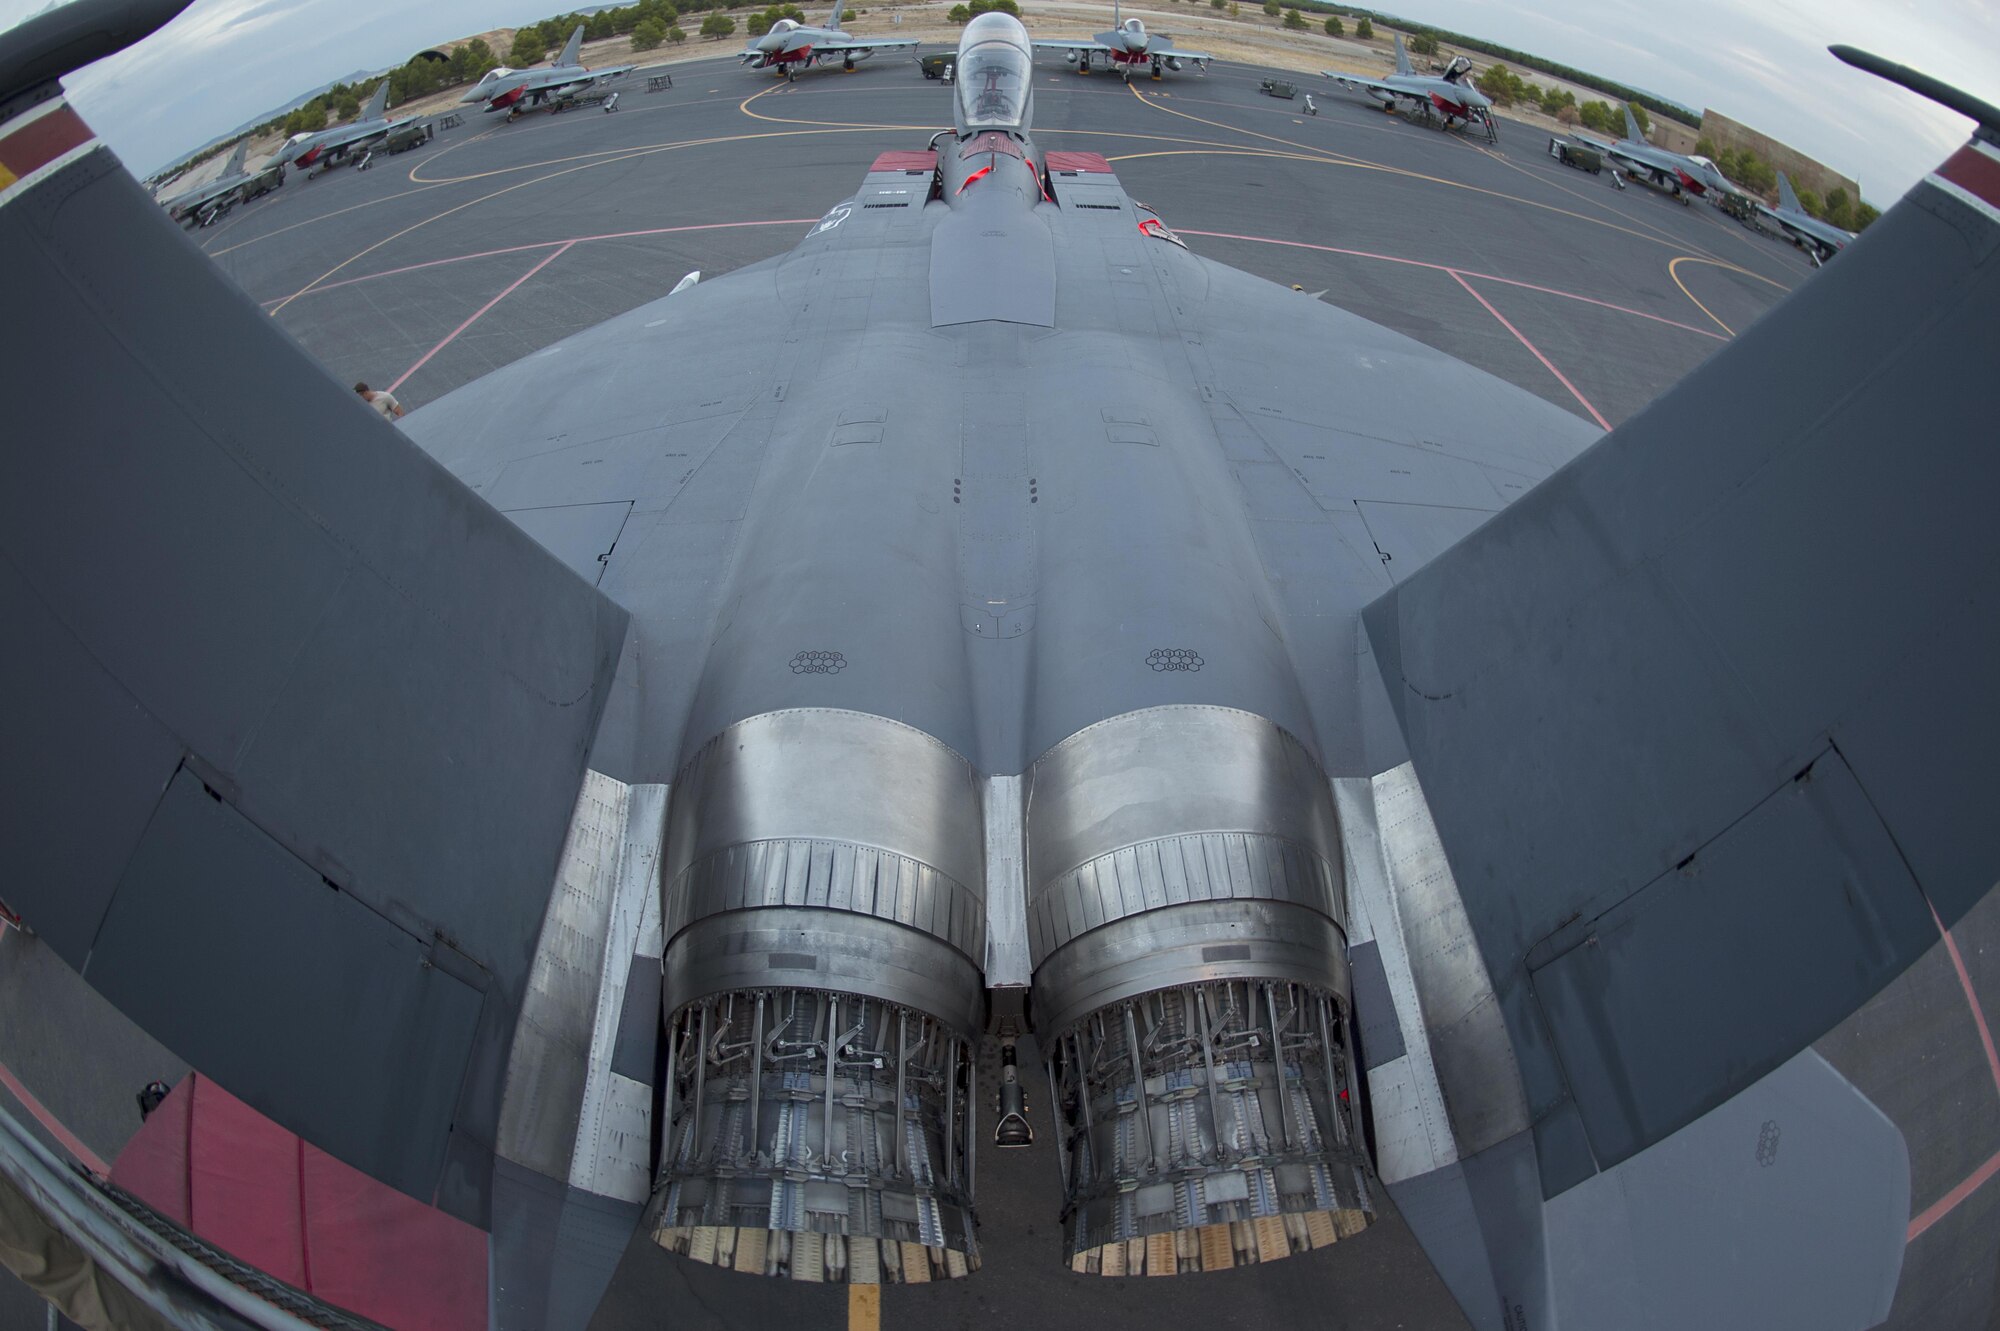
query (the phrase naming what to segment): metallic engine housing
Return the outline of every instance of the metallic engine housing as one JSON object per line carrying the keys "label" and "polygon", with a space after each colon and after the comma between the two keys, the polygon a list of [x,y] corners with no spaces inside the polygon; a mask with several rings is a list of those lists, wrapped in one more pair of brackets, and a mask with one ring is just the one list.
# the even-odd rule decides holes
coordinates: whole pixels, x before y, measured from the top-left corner
{"label": "metallic engine housing", "polygon": [[984,1021],[984,835],[978,783],[970,763],[924,733],[874,714],[803,708],[740,720],[701,748],[674,782],[662,876],[663,992],[669,1062],[655,1238],[670,1250],[740,1271],[857,1283],[963,1275],[978,1264],[971,1217],[975,1083],[973,1046]]}
{"label": "metallic engine housing", "polygon": [[1084,729],[1042,755],[1028,774],[1029,924],[1037,1027],[1060,1032],[1097,1007],[1174,985],[1223,978],[1284,978],[1347,996],[1345,910],[1338,828],[1327,782],[1303,745],[1268,720],[1246,712],[1207,706],[1170,706],[1129,713]]}
{"label": "metallic engine housing", "polygon": [[1111,1275],[1212,1270],[1275,1259],[1357,1234],[1372,1218],[1368,1160],[1356,1126],[1343,863],[1331,788],[1311,754],[1265,717],[1217,707],[1174,706],[1129,713],[1076,733],[1036,762],[1027,781],[1029,932],[1034,962],[1033,1009],[1049,1072],[1065,1186],[1065,1256],[1074,1271]]}

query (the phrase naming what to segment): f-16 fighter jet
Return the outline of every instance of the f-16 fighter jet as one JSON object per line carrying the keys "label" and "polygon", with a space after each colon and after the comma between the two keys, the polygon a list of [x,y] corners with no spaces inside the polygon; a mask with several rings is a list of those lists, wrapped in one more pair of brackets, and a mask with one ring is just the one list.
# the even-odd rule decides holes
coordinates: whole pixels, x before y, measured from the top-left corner
{"label": "f-16 fighter jet", "polygon": [[1854,234],[1809,214],[1802,206],[1786,174],[1781,171],[1778,175],[1779,205],[1773,208],[1759,201],[1757,207],[1760,214],[1776,222],[1799,247],[1808,251],[1816,264],[1821,264],[1843,249],[1856,238]]}
{"label": "f-16 fighter jet", "polygon": [[1644,180],[1686,202],[1691,198],[1729,192],[1730,185],[1713,163],[1706,159],[1675,153],[1651,144],[1637,123],[1630,106],[1623,107],[1626,129],[1626,137],[1614,143],[1604,144],[1580,135],[1575,136],[1601,151],[1632,178]]}
{"label": "f-16 fighter jet", "polygon": [[790,18],[781,19],[742,51],[740,60],[752,68],[777,70],[790,79],[802,68],[839,61],[845,71],[852,71],[857,62],[883,51],[915,49],[919,43],[912,39],[854,38],[839,27],[847,0],[838,0],[825,27],[806,26]]}
{"label": "f-16 fighter jet", "polygon": [[461,105],[484,101],[486,111],[506,110],[511,114],[542,106],[555,107],[605,82],[629,72],[636,66],[626,65],[593,70],[578,63],[585,27],[579,24],[556,57],[546,66],[514,71],[503,66],[489,71],[459,99]]}
{"label": "f-16 fighter jet", "polygon": [[1180,72],[1186,63],[1192,63],[1205,72],[1207,63],[1213,58],[1210,54],[1177,47],[1169,36],[1148,33],[1140,19],[1120,20],[1120,6],[1114,1],[1114,28],[1087,41],[1037,40],[1032,43],[1034,49],[1043,52],[1058,52],[1082,74],[1090,73],[1094,62],[1101,60],[1108,66],[1119,69],[1128,80],[1136,67],[1150,66],[1152,79],[1160,79],[1163,69]]}
{"label": "f-16 fighter jet", "polygon": [[[388,423],[366,410],[166,219],[60,95],[58,75],[131,39],[135,0],[87,0],[0,36],[0,287],[35,323],[0,359],[0,598],[9,632],[0,893],[34,940],[179,1058],[318,1149],[471,1226],[467,1326],[580,1328],[637,1243],[782,1284],[745,1307],[830,1310],[823,1284],[976,1278],[979,1139],[1026,1148],[1019,1110],[1032,1083],[1061,1208],[1047,1257],[1080,1274],[1194,1279],[1347,1242],[1393,1203],[1476,1328],[1871,1327],[1887,1317],[1917,1224],[1950,1178],[1916,1180],[1901,1130],[1811,1046],[1920,959],[2000,882],[2000,717],[1992,677],[2000,588],[1990,381],[2000,342],[2000,110],[1964,99],[1979,136],[1919,183],[1842,258],[1611,433],[1433,348],[1195,253],[1096,156],[1036,140],[1027,32],[990,12],[964,30],[951,128],[887,154],[784,255],[661,297]],[[215,1272],[230,1257],[55,1160],[0,1102],[0,1170],[18,1270],[117,1283],[174,1327],[327,1323],[304,1292]],[[304,1225],[304,1183],[254,1204]],[[1293,1290],[1338,1277],[1300,1255]],[[1939,1106],[1985,1132],[1989,1105]],[[1016,1076],[1016,1037],[1045,1067]]]}
{"label": "f-16 fighter jet", "polygon": [[303,133],[292,136],[279,151],[276,161],[304,168],[316,168],[312,174],[321,173],[341,164],[349,155],[372,147],[397,129],[414,122],[420,117],[408,116],[392,120],[385,118],[390,84],[383,79],[355,121],[320,131]]}
{"label": "f-16 fighter jet", "polygon": [[283,183],[283,163],[275,159],[260,171],[245,171],[248,139],[239,142],[217,178],[160,201],[170,217],[190,225],[207,225],[225,213],[238,202]]}
{"label": "f-16 fighter jet", "polygon": [[1396,72],[1379,79],[1333,70],[1321,70],[1322,75],[1336,81],[1343,88],[1364,92],[1390,111],[1401,105],[1409,106],[1444,129],[1460,125],[1477,126],[1489,140],[1497,142],[1497,130],[1491,112],[1491,101],[1470,82],[1471,60],[1463,55],[1456,56],[1441,76],[1414,71],[1400,33],[1395,36]]}

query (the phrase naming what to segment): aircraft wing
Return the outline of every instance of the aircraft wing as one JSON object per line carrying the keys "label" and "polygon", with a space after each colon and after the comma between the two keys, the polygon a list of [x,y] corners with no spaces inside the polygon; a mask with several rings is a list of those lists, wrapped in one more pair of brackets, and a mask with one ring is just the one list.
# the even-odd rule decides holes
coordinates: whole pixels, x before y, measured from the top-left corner
{"label": "aircraft wing", "polygon": [[1112,49],[1099,40],[1034,40],[1033,44],[1034,50],[1051,52],[1070,51],[1106,52]]}
{"label": "aircraft wing", "polygon": [[816,43],[813,47],[815,53],[837,54],[852,51],[877,51],[915,49],[920,43],[916,39],[866,38],[850,38],[841,41]]}
{"label": "aircraft wing", "polygon": [[1321,70],[1321,76],[1331,78],[1342,87],[1351,90],[1379,93],[1414,100],[1424,100],[1421,96],[1406,89],[1395,87],[1381,80],[1334,70]]}
{"label": "aircraft wing", "polygon": [[1178,46],[1170,38],[1163,35],[1154,35],[1151,40],[1152,44],[1149,53],[1199,62],[1206,62],[1213,59],[1213,55]]}

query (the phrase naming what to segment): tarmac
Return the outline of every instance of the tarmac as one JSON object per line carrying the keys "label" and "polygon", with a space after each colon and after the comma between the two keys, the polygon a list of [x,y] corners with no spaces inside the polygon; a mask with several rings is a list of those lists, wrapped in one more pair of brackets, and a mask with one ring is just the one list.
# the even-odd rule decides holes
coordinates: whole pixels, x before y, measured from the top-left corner
{"label": "tarmac", "polygon": [[[1340,305],[1499,375],[1607,429],[1634,414],[1815,273],[1799,252],[1708,207],[1565,168],[1546,156],[1547,133],[1501,119],[1497,146],[1422,127],[1315,78],[1291,102],[1258,94],[1266,70],[1220,63],[1153,82],[1037,66],[1035,133],[1045,147],[1100,152],[1196,251]],[[672,67],[673,87],[647,94],[641,70],[612,115],[591,108],[506,122],[476,113],[420,149],[285,185],[192,238],[339,381],[389,388],[412,410],[486,373],[668,292],[691,270],[710,280],[790,248],[884,150],[918,148],[950,120],[949,91],[900,58],[808,73],[791,83],[739,68],[732,57]],[[983,1270],[968,1281],[882,1289],[879,1323],[893,1326],[1458,1328],[1467,1324],[1392,1206],[1360,1237],[1275,1264],[1171,1281],[1070,1276],[1057,1262],[1059,1182],[1038,1072],[1025,1076],[1038,1146],[980,1155]],[[1910,1150],[1913,1218],[1891,1327],[1992,1327],[2000,1217],[2000,1064],[1989,1029],[2000,1017],[2000,898],[1990,896],[1908,972],[1816,1046],[1902,1130]],[[139,1126],[132,1096],[148,1079],[176,1080],[184,1066],[109,1009],[30,937],[0,929],[0,1101],[35,1097],[46,1131],[108,1161]],[[870,1307],[846,1290],[753,1279],[673,1259],[641,1235],[629,1246],[593,1328],[872,1327]],[[0,1328],[44,1326],[42,1307],[10,1276],[0,1277]],[[1685,429],[1715,429],[1731,408],[1720,402]]]}

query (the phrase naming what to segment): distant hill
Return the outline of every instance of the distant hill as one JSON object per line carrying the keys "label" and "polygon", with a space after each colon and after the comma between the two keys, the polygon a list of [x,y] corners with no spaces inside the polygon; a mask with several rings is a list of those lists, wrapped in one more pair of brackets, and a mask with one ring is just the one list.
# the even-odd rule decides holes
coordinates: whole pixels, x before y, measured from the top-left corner
{"label": "distant hill", "polygon": [[260,114],[192,150],[178,160],[182,162],[190,161],[246,134],[269,121],[286,115],[340,84],[357,84],[379,79],[388,72],[387,68],[373,71],[358,71],[316,87],[271,110]]}

